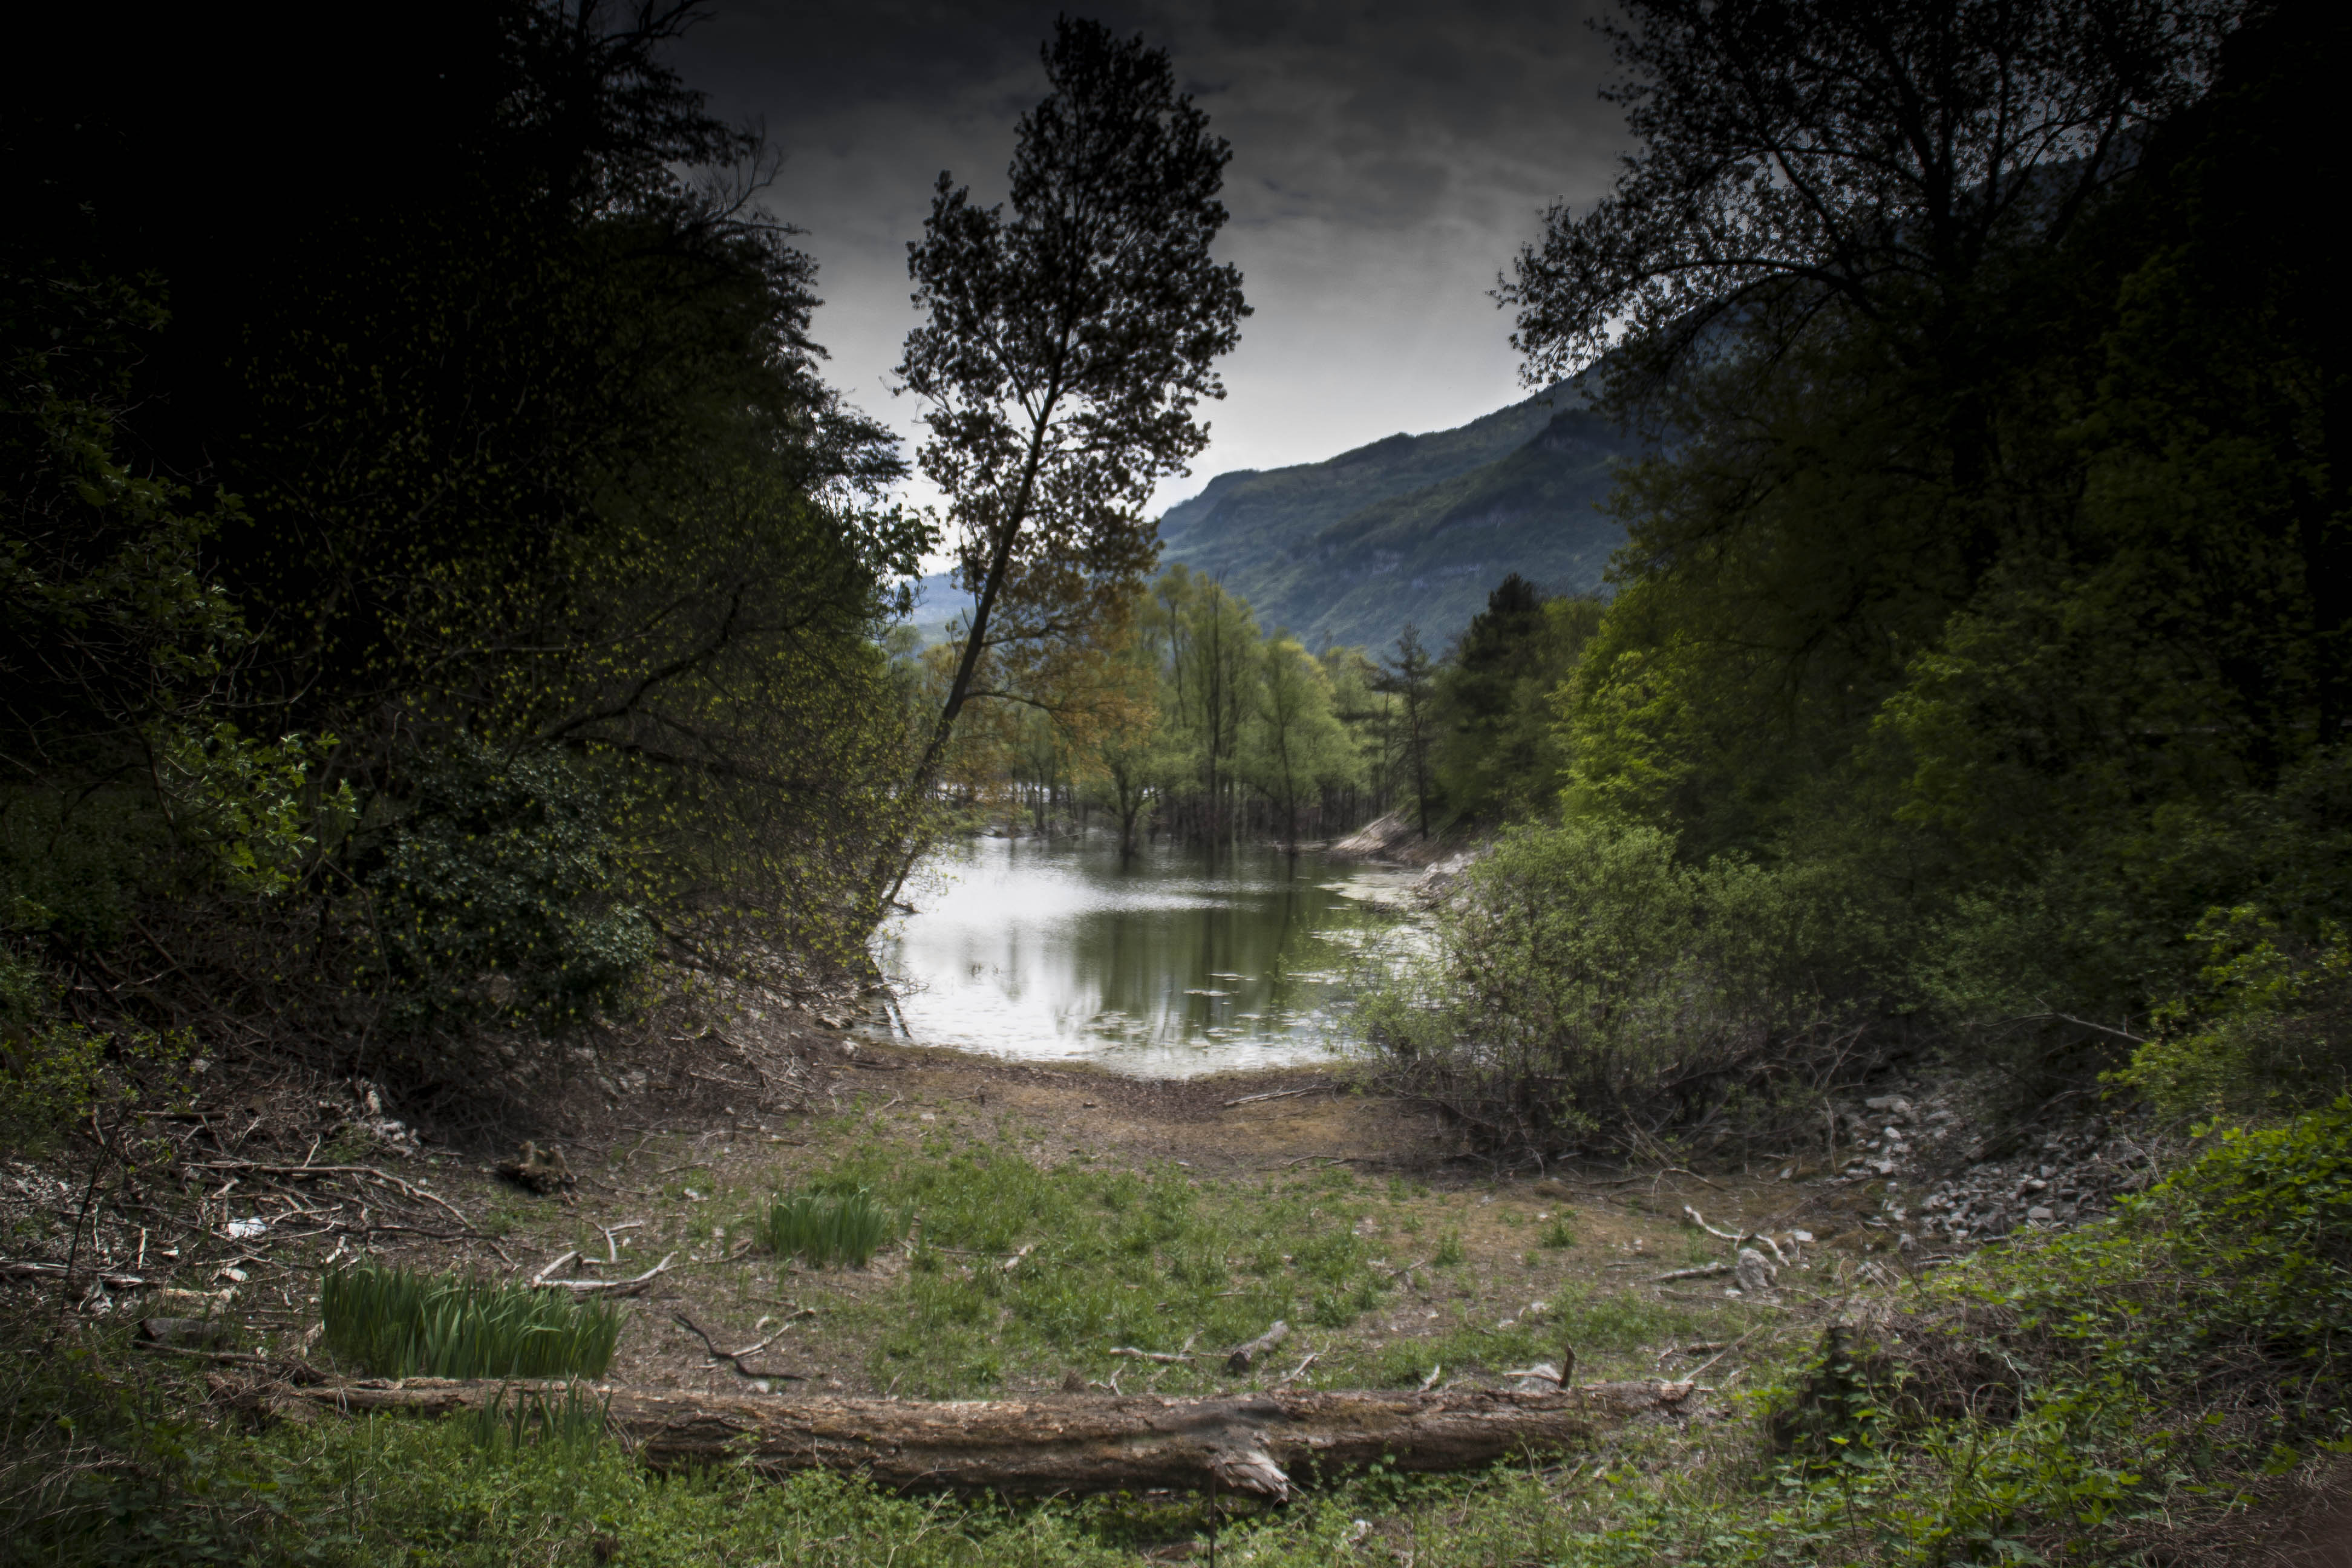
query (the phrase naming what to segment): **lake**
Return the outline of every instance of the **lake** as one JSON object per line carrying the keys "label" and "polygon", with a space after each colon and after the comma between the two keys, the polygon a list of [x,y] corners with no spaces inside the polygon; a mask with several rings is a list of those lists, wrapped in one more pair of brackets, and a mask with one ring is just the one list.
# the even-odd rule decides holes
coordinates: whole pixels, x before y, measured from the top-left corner
{"label": "lake", "polygon": [[1022,1058],[1091,1062],[1135,1076],[1172,1077],[1330,1060],[1335,1022],[1349,1004],[1360,953],[1391,934],[1402,918],[1391,905],[1413,875],[1314,855],[1251,850],[1212,866],[1200,850],[1149,848],[1123,865],[1113,841],[1098,836],[1055,840],[983,838],[954,844],[925,862],[901,896],[919,911],[885,926],[875,954],[896,995],[862,1026],[876,1037]]}

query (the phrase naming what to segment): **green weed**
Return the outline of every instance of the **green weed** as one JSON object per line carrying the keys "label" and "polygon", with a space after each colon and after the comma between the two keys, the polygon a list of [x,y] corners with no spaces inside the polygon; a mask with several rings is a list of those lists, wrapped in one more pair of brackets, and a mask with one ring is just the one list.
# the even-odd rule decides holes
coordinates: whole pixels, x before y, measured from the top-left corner
{"label": "green weed", "polygon": [[[1214,1356],[1284,1319],[1299,1329],[1344,1327],[1381,1301],[1390,1287],[1379,1238],[1355,1232],[1371,1197],[1346,1173],[1320,1173],[1262,1189],[1197,1182],[1183,1171],[1110,1172],[1071,1163],[1045,1170],[1011,1142],[943,1159],[908,1159],[903,1148],[870,1144],[837,1164],[827,1184],[868,1190],[886,1209],[919,1217],[919,1237],[898,1294],[858,1310],[875,1331],[873,1374],[902,1394],[945,1396],[989,1389],[1013,1376],[1150,1376],[1164,1393],[1214,1385],[1220,1371]],[[1201,1355],[1200,1362],[1143,1373],[1108,1353],[1118,1346]]]}
{"label": "green weed", "polygon": [[478,1447],[510,1454],[537,1444],[576,1454],[594,1449],[606,1439],[609,1400],[596,1401],[577,1385],[567,1387],[560,1400],[529,1389],[499,1390],[488,1405],[471,1412],[465,1425]]}
{"label": "green weed", "polygon": [[863,1268],[888,1238],[893,1229],[890,1215],[865,1191],[838,1194],[803,1193],[779,1198],[751,1222],[756,1237],[770,1251],[781,1258],[793,1258],[818,1268],[840,1265]]}
{"label": "green weed", "polygon": [[448,1275],[426,1275],[402,1268],[365,1265],[328,1274],[320,1285],[325,1344],[338,1356],[376,1376],[507,1377],[601,1376],[612,1361],[621,1324],[620,1310],[608,1303],[575,1301],[559,1293]]}

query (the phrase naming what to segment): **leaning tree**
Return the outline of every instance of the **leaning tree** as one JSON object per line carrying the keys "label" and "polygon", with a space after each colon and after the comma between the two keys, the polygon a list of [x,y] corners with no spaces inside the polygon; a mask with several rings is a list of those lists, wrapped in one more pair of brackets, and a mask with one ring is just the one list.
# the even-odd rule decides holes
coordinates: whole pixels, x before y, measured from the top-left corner
{"label": "leaning tree", "polygon": [[927,406],[919,465],[947,498],[961,584],[974,599],[952,674],[911,782],[919,795],[932,786],[959,716],[971,700],[1014,692],[1022,664],[1118,615],[1157,558],[1156,529],[1142,510],[1158,479],[1181,472],[1209,437],[1194,413],[1201,399],[1223,395],[1213,362],[1235,345],[1244,305],[1239,270],[1209,254],[1227,215],[1217,198],[1230,148],[1175,84],[1166,51],[1117,37],[1098,23],[1063,17],[1042,53],[1052,93],[1020,121],[1008,204],[983,207],[942,172],[922,239],[908,246],[915,302],[929,318],[908,335],[898,374]]}

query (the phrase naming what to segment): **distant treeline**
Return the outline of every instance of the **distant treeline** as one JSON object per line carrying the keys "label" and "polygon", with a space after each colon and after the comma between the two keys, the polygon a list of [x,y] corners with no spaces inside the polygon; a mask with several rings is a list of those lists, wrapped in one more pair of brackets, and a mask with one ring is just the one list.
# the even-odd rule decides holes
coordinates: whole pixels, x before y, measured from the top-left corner
{"label": "distant treeline", "polygon": [[[1601,616],[1601,603],[1587,596],[1546,598],[1519,576],[1507,578],[1454,646],[1435,656],[1411,626],[1383,657],[1349,646],[1311,651],[1284,631],[1261,629],[1249,605],[1212,579],[1176,564],[1096,632],[1087,649],[1059,660],[1045,700],[999,707],[961,736],[950,788],[969,820],[992,817],[1042,834],[1104,827],[1129,851],[1155,837],[1227,850],[1242,842],[1303,843],[1336,837],[1397,810],[1424,837],[1464,823],[1493,824],[1548,805],[1560,764],[1553,696]],[[948,653],[934,648],[922,673],[901,642],[909,680],[939,683]]]}

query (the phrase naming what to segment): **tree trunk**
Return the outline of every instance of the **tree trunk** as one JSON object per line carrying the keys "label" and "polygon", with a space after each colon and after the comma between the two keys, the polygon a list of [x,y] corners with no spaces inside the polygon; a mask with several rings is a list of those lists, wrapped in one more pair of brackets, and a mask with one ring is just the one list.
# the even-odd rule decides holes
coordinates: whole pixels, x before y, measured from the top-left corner
{"label": "tree trunk", "polygon": [[[1042,1494],[1202,1487],[1285,1500],[1297,1479],[1357,1470],[1385,1456],[1405,1471],[1461,1470],[1524,1453],[1578,1446],[1598,1430],[1648,1413],[1679,1412],[1693,1392],[1690,1384],[1612,1383],[1535,1394],[1465,1388],[1428,1393],[1277,1391],[1223,1397],[1062,1395],[1005,1400],[929,1403],[883,1398],[656,1393],[596,1388],[612,1426],[656,1468],[743,1460],[771,1476],[814,1468],[861,1474],[888,1487]],[[282,1388],[275,1394],[349,1413],[403,1410],[438,1415],[481,1408],[509,1388],[562,1399],[564,1384],[413,1379]]]}

